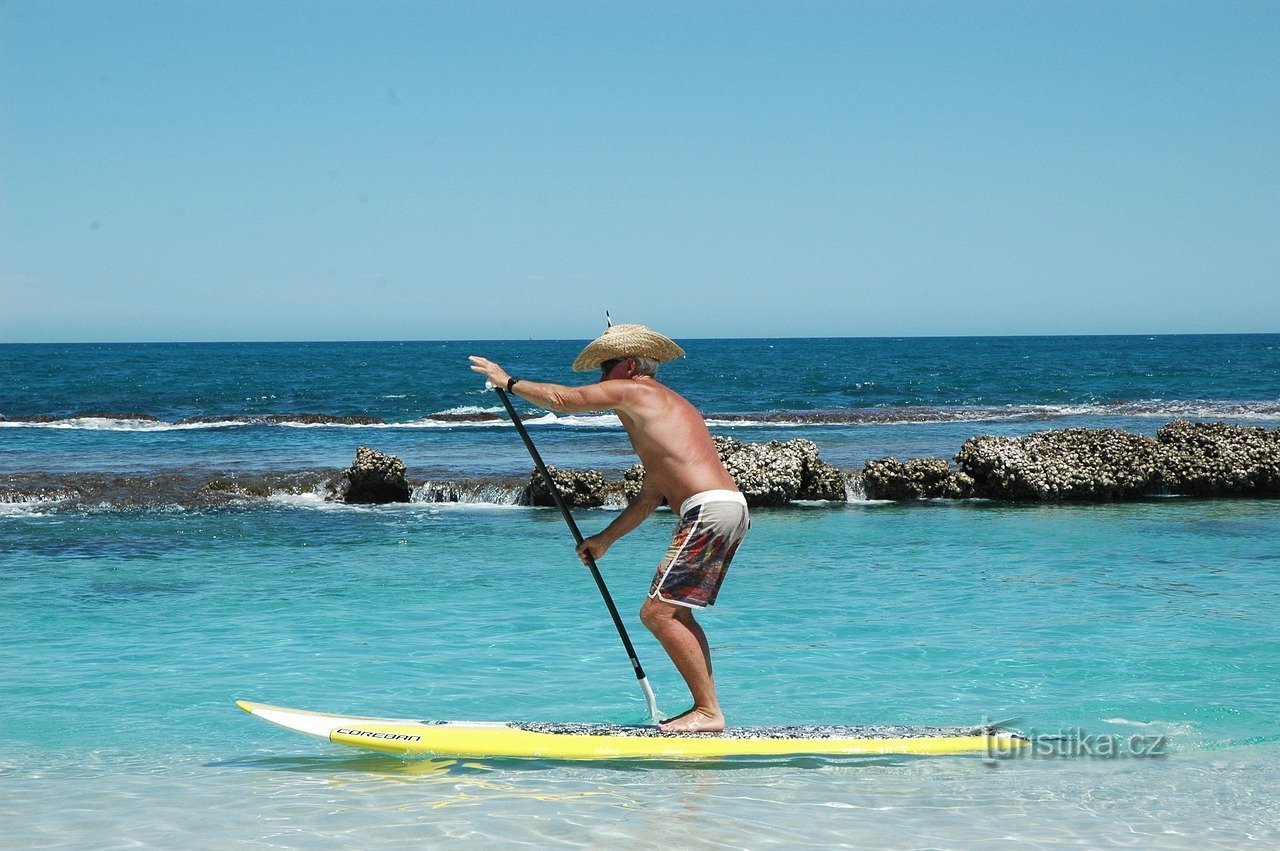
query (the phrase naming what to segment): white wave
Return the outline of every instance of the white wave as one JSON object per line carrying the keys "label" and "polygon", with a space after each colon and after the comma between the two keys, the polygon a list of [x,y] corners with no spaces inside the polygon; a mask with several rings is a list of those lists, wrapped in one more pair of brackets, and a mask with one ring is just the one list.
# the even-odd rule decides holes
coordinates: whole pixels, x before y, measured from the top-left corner
{"label": "white wave", "polygon": [[1142,731],[1146,735],[1154,735],[1166,736],[1184,746],[1191,746],[1202,745],[1204,741],[1204,734],[1193,721],[1167,721],[1161,720],[1139,721],[1118,717],[1102,719],[1103,723],[1126,727],[1135,728]]}
{"label": "white wave", "polygon": [[[601,428],[621,428],[621,421],[615,414],[566,415],[546,412],[532,416],[522,416],[521,420],[525,425]],[[477,428],[512,427],[511,421],[506,416],[498,416],[494,419],[474,420],[437,419],[435,414],[412,422],[387,424],[391,428]],[[486,409],[474,413],[490,413]]]}
{"label": "white wave", "polygon": [[[504,415],[505,409],[499,406],[484,407],[471,405],[463,405],[435,412],[419,419],[403,423],[389,424],[393,427],[416,428],[458,428],[507,426],[511,424]],[[475,417],[478,419],[459,419],[466,417]]]}
{"label": "white wave", "polygon": [[482,509],[487,510],[548,510],[543,508],[504,502],[490,502],[480,500],[468,502],[417,502],[409,504],[416,509],[427,509],[431,515],[443,511],[461,511]]}
{"label": "white wave", "polygon": [[77,495],[70,492],[54,492],[41,494],[0,493],[0,517],[27,517],[44,516],[60,505],[73,499]]}
{"label": "white wave", "polygon": [[614,414],[558,414],[550,412],[540,417],[524,419],[525,424],[544,425],[557,425],[575,427],[622,427],[621,420]]}
{"label": "white wave", "polygon": [[1103,723],[1125,726],[1137,727],[1170,734],[1189,734],[1196,730],[1196,725],[1189,721],[1165,721],[1161,720],[1139,721],[1118,717],[1102,719]]}
{"label": "white wave", "polygon": [[437,419],[432,416],[428,416],[420,419],[401,423],[389,423],[387,427],[416,429],[427,428],[485,428],[511,426],[511,422],[505,418],[478,420],[447,420]]}
{"label": "white wave", "polygon": [[371,506],[349,505],[343,503],[327,501],[321,493],[313,492],[300,493],[274,492],[267,497],[267,501],[274,504],[296,508],[322,510],[367,509]]}
{"label": "white wave", "polygon": [[[1242,420],[1280,423],[1280,401],[1256,401],[1168,400],[1154,399],[1116,403],[1035,404],[977,407],[898,409],[860,409],[837,412],[782,414],[765,418],[708,416],[707,425],[716,428],[820,428],[871,425],[921,425],[965,422],[1046,421],[1074,417],[1149,419]],[[231,428],[255,425],[276,425],[289,428],[403,429],[511,427],[503,408],[464,405],[440,411],[412,421],[381,423],[307,422],[290,420],[267,423],[251,415],[208,421],[178,423],[159,420],[95,417],[74,417],[44,422],[0,419],[0,428],[38,428],[45,429],[132,432],[157,432]],[[549,411],[524,418],[528,425],[576,428],[621,428],[621,421],[613,413],[559,414]],[[458,419],[472,416],[485,419]]]}
{"label": "white wave", "polygon": [[407,503],[367,504],[351,504],[326,500],[320,493],[273,493],[266,499],[270,503],[289,508],[324,511],[372,512],[377,511],[406,511],[418,513],[425,511],[430,514],[445,510],[508,509],[529,510],[531,507],[504,501],[505,497],[499,494],[493,502],[481,498],[457,502],[436,502],[425,500],[413,500]]}
{"label": "white wave", "polygon": [[973,422],[992,422],[1061,419],[1071,417],[1093,417],[1147,419],[1184,419],[1201,420],[1214,419],[1266,421],[1280,421],[1280,401],[1243,402],[1202,400],[1170,401],[1156,399],[1117,403],[1025,404],[992,407],[972,407],[899,409],[887,408],[863,409],[832,412],[829,417],[820,413],[771,416],[765,419],[707,417],[707,425],[716,427],[795,428],[844,427],[854,425],[922,425]]}
{"label": "white wave", "polygon": [[430,416],[459,416],[485,414],[501,414],[506,410],[501,406],[483,407],[463,405],[465,406],[458,406],[434,413]]}
{"label": "white wave", "polygon": [[428,481],[413,488],[410,497],[410,502],[415,504],[446,505],[464,504],[508,507],[517,505],[525,488],[493,484],[443,481],[439,482]]}
{"label": "white wave", "polygon": [[1047,405],[1008,406],[1007,416],[1012,418],[1041,417],[1093,416],[1147,418],[1177,418],[1200,419],[1221,418],[1263,420],[1280,420],[1280,400],[1248,402],[1201,400],[1171,400],[1154,399],[1129,402]]}
{"label": "white wave", "polygon": [[51,505],[47,503],[26,503],[0,502],[0,518],[42,517],[50,513]]}
{"label": "white wave", "polygon": [[0,421],[0,427],[15,428],[39,428],[63,430],[116,431],[125,432],[159,432],[193,430],[242,426],[248,424],[242,420],[229,420],[193,423],[174,423],[162,421],[89,417],[81,417],[46,422],[12,421]]}

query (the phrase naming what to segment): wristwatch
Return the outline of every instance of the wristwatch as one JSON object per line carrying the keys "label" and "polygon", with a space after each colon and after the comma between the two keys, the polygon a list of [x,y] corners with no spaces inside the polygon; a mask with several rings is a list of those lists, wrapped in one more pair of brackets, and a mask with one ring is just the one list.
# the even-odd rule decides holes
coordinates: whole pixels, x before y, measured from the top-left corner
{"label": "wristwatch", "polygon": [[506,384],[506,391],[511,392],[514,386],[520,379],[516,377],[512,376],[508,380]]}

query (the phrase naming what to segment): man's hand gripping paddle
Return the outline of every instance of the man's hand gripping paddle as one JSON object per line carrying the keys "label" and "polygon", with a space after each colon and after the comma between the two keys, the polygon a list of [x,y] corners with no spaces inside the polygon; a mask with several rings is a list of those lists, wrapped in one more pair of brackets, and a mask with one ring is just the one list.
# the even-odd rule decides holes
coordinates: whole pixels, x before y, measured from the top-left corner
{"label": "man's hand gripping paddle", "polygon": [[[623,622],[592,555],[589,550],[584,550],[583,554],[627,653],[637,679],[643,691],[651,719],[656,725],[662,719],[653,690],[643,670]],[[583,543],[584,539],[568,507],[504,389],[486,381],[488,387],[496,391],[546,484],[549,492],[571,531],[578,546]]]}

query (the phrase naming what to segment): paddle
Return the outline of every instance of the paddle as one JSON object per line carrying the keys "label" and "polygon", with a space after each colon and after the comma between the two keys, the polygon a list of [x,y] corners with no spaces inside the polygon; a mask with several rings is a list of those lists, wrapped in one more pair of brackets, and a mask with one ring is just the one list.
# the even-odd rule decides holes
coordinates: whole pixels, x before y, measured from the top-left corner
{"label": "paddle", "polygon": [[[655,695],[639,661],[634,647],[603,578],[591,554],[586,552],[586,561],[628,655],[635,674],[643,691],[650,716],[655,724],[662,719],[657,705]],[[578,545],[582,544],[584,539],[568,507],[504,389],[490,384],[497,393],[543,478],[554,501],[571,531]]]}

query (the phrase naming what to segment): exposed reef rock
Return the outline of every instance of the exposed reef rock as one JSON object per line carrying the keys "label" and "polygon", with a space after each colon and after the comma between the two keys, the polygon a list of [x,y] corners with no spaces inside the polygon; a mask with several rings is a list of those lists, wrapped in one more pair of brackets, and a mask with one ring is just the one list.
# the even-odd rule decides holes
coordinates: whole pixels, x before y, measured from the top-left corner
{"label": "exposed reef rock", "polygon": [[311,425],[381,425],[386,423],[381,418],[362,415],[336,415],[313,413],[299,413],[295,414],[271,414],[261,417],[262,422],[273,424],[284,424],[291,423]]}
{"label": "exposed reef rock", "polygon": [[126,421],[153,422],[159,422],[159,418],[151,414],[136,412],[79,411],[69,415],[37,415],[13,420],[17,422],[36,423],[41,424],[83,419],[96,419]]}
{"label": "exposed reef rock", "polygon": [[645,472],[642,464],[636,463],[624,473],[621,483],[622,496],[626,502],[633,501],[642,489]]}
{"label": "exposed reef rock", "polygon": [[[1223,424],[1177,421],[1162,427],[1155,438],[1115,429],[1068,429],[1043,431],[1019,437],[977,436],[965,442],[956,458],[959,470],[940,457],[900,460],[891,457],[868,461],[857,478],[867,498],[900,501],[938,498],[1052,502],[1124,500],[1171,493],[1198,496],[1280,496],[1280,431]],[[801,439],[750,444],[728,437],[714,437],[719,455],[752,507],[782,506],[797,500],[846,500],[849,488],[845,472],[821,460],[814,442]],[[635,498],[643,485],[644,467],[635,463],[619,480],[608,481],[597,471],[554,470],[552,474],[570,505],[579,508],[622,504]],[[524,504],[553,505],[550,495],[535,470],[518,497]]]}
{"label": "exposed reef rock", "polygon": [[441,422],[473,423],[492,422],[503,419],[496,414],[483,411],[460,413],[441,412],[431,414],[429,418],[434,421]]}
{"label": "exposed reef rock", "polygon": [[959,499],[973,496],[974,480],[966,473],[953,471],[944,459],[938,458],[913,459],[903,462],[891,457],[866,462],[862,472],[862,483],[867,499],[903,501],[916,499],[939,498]]}
{"label": "exposed reef rock", "polygon": [[1157,434],[1159,463],[1164,486],[1169,493],[1196,496],[1280,496],[1280,429],[1271,430],[1220,423],[1191,423],[1179,419],[1161,428]]}
{"label": "exposed reef rock", "polygon": [[716,436],[714,440],[722,461],[751,506],[771,506],[784,505],[793,500],[846,500],[844,474],[837,468],[819,459],[817,445],[808,440],[770,441],[764,444],[744,443],[732,438]]}
{"label": "exposed reef rock", "polygon": [[800,455],[802,464],[800,488],[795,499],[814,501],[845,501],[848,496],[846,477],[842,469],[819,459],[817,445],[811,441],[802,439],[788,441]]}
{"label": "exposed reef rock", "polygon": [[1157,462],[1157,444],[1154,439],[1115,429],[1092,429],[1076,428],[1040,432],[1017,438],[984,435],[967,440],[956,457],[961,469],[973,479],[975,495],[991,499],[1051,501],[1100,501],[1133,498],[1160,491],[1160,475]]}
{"label": "exposed reef rock", "polygon": [[[572,508],[586,508],[599,507],[605,503],[607,484],[603,475],[593,470],[576,471],[572,470],[561,470],[549,465],[547,470],[566,503]],[[531,474],[526,490],[526,496],[522,503],[538,506],[554,506],[555,502],[540,472],[536,468]]]}
{"label": "exposed reef rock", "polygon": [[406,466],[399,458],[362,445],[357,448],[354,464],[331,483],[330,499],[347,503],[378,504],[410,501],[410,489],[406,476]]}
{"label": "exposed reef rock", "polygon": [[[966,442],[957,457],[958,469],[940,458],[871,460],[857,474],[822,462],[812,441],[797,440],[750,444],[726,437],[716,438],[716,447],[752,506],[774,506],[797,500],[883,499],[899,501],[975,497],[1016,501],[1106,501],[1172,494],[1200,497],[1280,498],[1280,430],[1217,423],[1191,423],[1179,420],[1163,426],[1153,438],[1117,430],[1077,429],[1045,431],[1020,437],[977,436]],[[402,461],[362,445],[350,470],[243,471],[239,470],[179,469],[61,474],[36,473],[0,475],[0,504],[6,511],[59,512],[88,508],[217,507],[282,496],[319,497],[353,503],[416,502],[422,503],[553,504],[538,475],[423,482],[411,489]],[[596,471],[554,470],[556,480],[573,507],[620,507],[640,493],[645,470],[637,463],[613,481]]]}
{"label": "exposed reef rock", "polygon": [[891,457],[867,462],[861,474],[868,498],[904,500],[943,496],[953,498],[972,496],[1009,501],[1112,501],[1158,495],[1280,497],[1280,431],[1218,423],[1191,423],[1179,420],[1162,427],[1154,438],[1115,429],[1071,429],[1043,431],[1020,437],[980,436],[966,441],[956,457],[960,470],[955,472],[940,458],[899,461]]}
{"label": "exposed reef rock", "polygon": [[[819,459],[817,445],[808,440],[772,441],[762,444],[741,442],[732,438],[716,436],[714,440],[721,459],[751,506],[781,506],[795,500],[821,500],[842,501],[846,500],[846,485],[843,471]],[[550,468],[559,487],[572,507],[597,507],[615,499],[628,502],[638,495],[643,485],[644,467],[636,463],[625,472],[620,482],[609,483],[596,471],[560,471]],[[535,505],[554,505],[536,469],[531,475],[528,488],[529,500]]]}
{"label": "exposed reef rock", "polygon": [[103,472],[14,474],[0,476],[0,504],[46,504],[59,510],[114,508],[118,509],[189,508],[217,507],[279,495],[320,494],[334,471],[307,470],[262,472],[222,471],[191,469],[161,469],[124,473]]}
{"label": "exposed reef rock", "polygon": [[801,486],[804,455],[791,445],[773,441],[764,444],[746,443],[731,438],[718,436],[714,438],[722,462],[744,495],[749,506],[782,506],[796,498]]}

